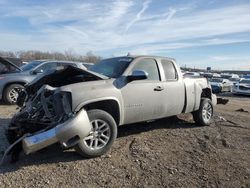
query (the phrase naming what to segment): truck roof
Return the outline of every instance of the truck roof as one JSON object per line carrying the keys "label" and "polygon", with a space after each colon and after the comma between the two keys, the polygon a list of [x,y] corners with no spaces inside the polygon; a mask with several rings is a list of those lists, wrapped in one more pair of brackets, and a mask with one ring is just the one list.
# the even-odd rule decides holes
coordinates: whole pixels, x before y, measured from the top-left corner
{"label": "truck roof", "polygon": [[130,55],[126,56],[120,56],[123,57],[140,58],[158,58],[167,59],[172,61],[176,61],[174,58],[161,56],[146,55]]}

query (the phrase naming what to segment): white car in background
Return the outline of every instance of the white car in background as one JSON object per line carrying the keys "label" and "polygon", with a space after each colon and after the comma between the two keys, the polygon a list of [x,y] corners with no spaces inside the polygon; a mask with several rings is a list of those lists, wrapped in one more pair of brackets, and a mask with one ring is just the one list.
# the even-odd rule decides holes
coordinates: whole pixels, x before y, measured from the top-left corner
{"label": "white car in background", "polygon": [[217,73],[213,73],[213,77],[220,78],[221,78],[221,75]]}
{"label": "white car in background", "polygon": [[200,75],[200,73],[196,72],[186,72],[182,75],[185,77],[199,77]]}
{"label": "white car in background", "polygon": [[234,74],[232,74],[231,78],[228,79],[234,84],[236,84],[242,79],[238,76],[240,75]]}
{"label": "white car in background", "polygon": [[235,94],[246,95],[250,95],[250,79],[242,79],[242,80],[238,82],[238,83],[234,85],[233,89],[233,93]]}
{"label": "white car in background", "polygon": [[232,90],[233,85],[232,82],[231,82],[227,79],[220,78],[216,77],[217,78],[211,78],[209,81],[212,88],[213,93],[227,92],[231,92]]}

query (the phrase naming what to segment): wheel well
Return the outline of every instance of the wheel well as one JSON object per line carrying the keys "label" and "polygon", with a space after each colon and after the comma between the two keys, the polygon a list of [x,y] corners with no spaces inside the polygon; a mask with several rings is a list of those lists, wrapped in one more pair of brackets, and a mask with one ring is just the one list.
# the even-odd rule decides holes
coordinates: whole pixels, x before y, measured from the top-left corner
{"label": "wheel well", "polygon": [[202,89],[201,98],[207,98],[211,99],[212,93],[211,89],[209,88],[204,88],[206,89]]}
{"label": "wheel well", "polygon": [[27,83],[23,82],[11,82],[9,83],[8,83],[4,86],[3,91],[4,92],[7,87],[13,84],[19,84],[23,86]]}
{"label": "wheel well", "polygon": [[120,116],[119,103],[118,105],[117,101],[113,100],[103,100],[105,101],[100,101],[88,104],[84,106],[85,110],[97,109],[105,111],[111,115],[114,119],[115,120],[117,125],[119,125],[120,121]]}

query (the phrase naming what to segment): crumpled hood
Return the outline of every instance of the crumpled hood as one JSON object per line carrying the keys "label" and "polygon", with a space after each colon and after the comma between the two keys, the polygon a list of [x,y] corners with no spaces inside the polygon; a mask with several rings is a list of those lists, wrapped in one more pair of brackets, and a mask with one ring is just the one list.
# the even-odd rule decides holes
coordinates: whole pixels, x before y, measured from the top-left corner
{"label": "crumpled hood", "polygon": [[[105,76],[91,71],[80,69],[72,66],[68,66],[66,69],[57,71],[50,71],[46,73],[39,76],[26,86],[26,92],[29,93],[35,93],[41,86],[46,85],[44,84],[49,85],[53,87],[59,87],[67,85],[74,84],[72,83],[84,82],[84,80],[81,80],[80,77],[83,77],[87,79],[96,80],[102,80],[107,79],[109,78]],[[79,77],[77,81],[76,78]]]}

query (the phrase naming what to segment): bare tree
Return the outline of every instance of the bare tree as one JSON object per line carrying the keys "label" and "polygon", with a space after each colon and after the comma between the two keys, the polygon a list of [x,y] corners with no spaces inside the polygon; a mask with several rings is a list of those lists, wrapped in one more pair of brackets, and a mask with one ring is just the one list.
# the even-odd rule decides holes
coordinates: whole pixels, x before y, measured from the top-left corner
{"label": "bare tree", "polygon": [[90,51],[86,53],[85,60],[86,62],[95,63],[101,60],[102,58],[99,56],[94,55],[94,54]]}
{"label": "bare tree", "polygon": [[68,49],[70,50],[66,50],[64,53],[58,52],[46,52],[30,50],[28,51],[17,51],[13,52],[9,51],[0,51],[0,56],[11,57],[21,58],[23,61],[27,61],[43,59],[48,59],[63,60],[87,62],[95,63],[101,60],[102,58],[99,56],[93,54],[93,52],[88,52],[84,55],[79,55],[75,53],[74,52],[72,49]]}
{"label": "bare tree", "polygon": [[9,51],[0,51],[0,56],[9,57],[16,57],[14,53]]}

